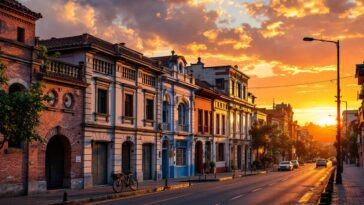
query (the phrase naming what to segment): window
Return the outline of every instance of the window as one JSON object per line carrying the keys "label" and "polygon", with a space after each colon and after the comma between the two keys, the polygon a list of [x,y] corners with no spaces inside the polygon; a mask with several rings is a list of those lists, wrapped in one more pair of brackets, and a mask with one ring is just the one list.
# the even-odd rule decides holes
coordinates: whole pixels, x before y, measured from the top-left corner
{"label": "window", "polygon": [[222,135],[225,135],[225,115],[222,115]]}
{"label": "window", "polygon": [[202,126],[203,121],[202,117],[203,111],[199,109],[198,112],[198,132],[202,132],[203,130],[203,124]]}
{"label": "window", "polygon": [[186,148],[176,148],[176,165],[179,166],[185,166],[186,164]]}
{"label": "window", "polygon": [[16,83],[12,84],[9,88],[9,95],[11,95],[17,92],[21,92],[25,91],[26,88],[21,84],[19,83]]}
{"label": "window", "polygon": [[218,79],[215,79],[215,84],[218,89],[224,90],[225,88],[225,80],[222,78]]}
{"label": "window", "polygon": [[178,107],[178,123],[179,125],[183,125],[187,124],[186,119],[186,107],[182,102]]}
{"label": "window", "polygon": [[209,131],[208,126],[209,128],[208,121],[208,115],[209,115],[208,111],[204,111],[204,132],[208,133],[208,129]]}
{"label": "window", "polygon": [[22,42],[26,41],[25,40],[25,29],[20,27],[18,27],[17,30],[17,41]]}
{"label": "window", "polygon": [[126,117],[133,117],[133,95],[131,94],[125,94],[125,99],[124,110],[125,108],[124,112]]}
{"label": "window", "polygon": [[217,160],[218,161],[224,161],[224,143],[219,143],[218,146],[217,151],[218,149]]}
{"label": "window", "polygon": [[242,97],[241,93],[242,94],[241,90],[242,92],[241,88],[241,84],[239,82],[237,85],[237,94],[240,99]]}
{"label": "window", "polygon": [[233,81],[231,81],[231,94],[234,95],[235,95],[235,82]]}
{"label": "window", "polygon": [[149,120],[154,120],[154,100],[150,99],[147,99],[146,102],[146,119]]}
{"label": "window", "polygon": [[243,99],[246,99],[246,86],[243,85]]}
{"label": "window", "polygon": [[97,95],[98,95],[97,105],[98,107],[97,112],[100,113],[106,114],[107,112],[107,90],[98,89]]}
{"label": "window", "polygon": [[168,103],[167,101],[163,101],[163,106],[162,121],[163,123],[167,123],[168,121]]}
{"label": "window", "polygon": [[216,116],[216,134],[220,134],[220,116],[218,113]]}
{"label": "window", "polygon": [[183,64],[181,63],[179,63],[178,67],[179,73],[183,73]]}

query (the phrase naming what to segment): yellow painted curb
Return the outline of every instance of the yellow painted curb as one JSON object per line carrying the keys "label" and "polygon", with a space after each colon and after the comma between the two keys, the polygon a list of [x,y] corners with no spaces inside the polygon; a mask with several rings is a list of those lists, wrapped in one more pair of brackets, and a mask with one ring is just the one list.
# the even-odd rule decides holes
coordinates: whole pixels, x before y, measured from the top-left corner
{"label": "yellow painted curb", "polygon": [[219,178],[218,181],[224,181],[231,180],[234,178],[232,177],[222,177],[224,178]]}

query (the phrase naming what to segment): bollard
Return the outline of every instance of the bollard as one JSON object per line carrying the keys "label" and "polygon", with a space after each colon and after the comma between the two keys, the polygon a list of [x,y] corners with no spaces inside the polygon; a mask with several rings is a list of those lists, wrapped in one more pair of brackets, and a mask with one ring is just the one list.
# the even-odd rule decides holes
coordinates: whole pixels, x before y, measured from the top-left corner
{"label": "bollard", "polygon": [[165,183],[164,190],[165,190],[169,188],[168,185],[168,177],[165,177]]}
{"label": "bollard", "polygon": [[66,190],[65,189],[63,196],[63,202],[67,202],[68,200],[68,195]]}
{"label": "bollard", "polygon": [[189,182],[189,187],[191,187],[191,181],[190,176],[188,180]]}
{"label": "bollard", "polygon": [[204,177],[205,175],[205,182],[207,179],[207,174],[205,173]]}

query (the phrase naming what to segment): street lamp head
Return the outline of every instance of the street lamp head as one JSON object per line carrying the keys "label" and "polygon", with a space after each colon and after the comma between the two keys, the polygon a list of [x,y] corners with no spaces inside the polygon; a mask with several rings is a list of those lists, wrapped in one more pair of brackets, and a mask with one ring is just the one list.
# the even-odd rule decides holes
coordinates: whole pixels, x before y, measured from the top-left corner
{"label": "street lamp head", "polygon": [[304,36],[303,41],[314,41],[315,39],[311,37],[305,37]]}

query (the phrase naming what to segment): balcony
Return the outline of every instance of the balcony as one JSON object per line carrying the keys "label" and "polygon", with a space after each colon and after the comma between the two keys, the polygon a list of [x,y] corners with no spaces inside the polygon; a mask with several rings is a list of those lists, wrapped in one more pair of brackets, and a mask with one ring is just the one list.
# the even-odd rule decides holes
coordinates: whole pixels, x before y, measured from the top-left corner
{"label": "balcony", "polygon": [[49,62],[42,66],[40,70],[41,74],[45,77],[51,77],[51,78],[68,80],[77,81],[83,81],[84,75],[84,67],[83,63],[78,64],[80,65],[75,65],[55,60],[50,60]]}
{"label": "balcony", "polygon": [[188,74],[185,74],[173,71],[170,71],[170,76],[171,76],[178,80],[179,81],[186,83],[193,84],[195,84],[195,79],[192,75]]}
{"label": "balcony", "polygon": [[188,124],[182,125],[183,124],[178,124],[178,131],[184,132],[188,132],[189,131],[188,128]]}

